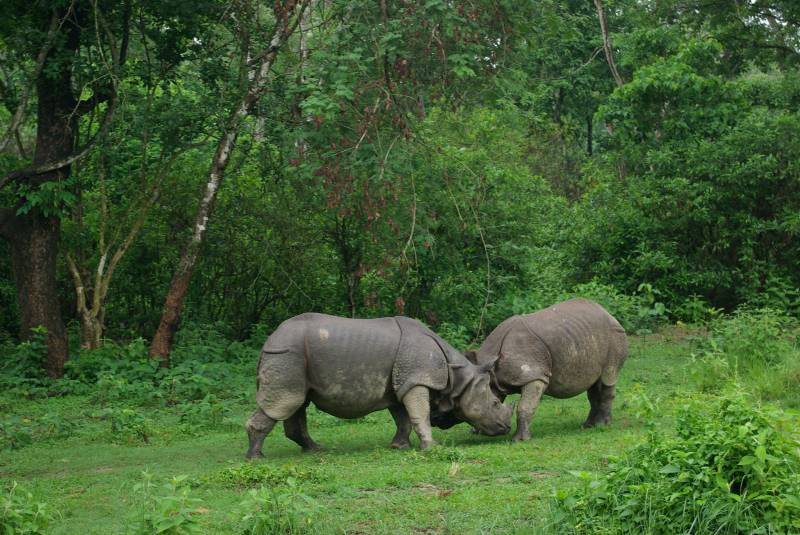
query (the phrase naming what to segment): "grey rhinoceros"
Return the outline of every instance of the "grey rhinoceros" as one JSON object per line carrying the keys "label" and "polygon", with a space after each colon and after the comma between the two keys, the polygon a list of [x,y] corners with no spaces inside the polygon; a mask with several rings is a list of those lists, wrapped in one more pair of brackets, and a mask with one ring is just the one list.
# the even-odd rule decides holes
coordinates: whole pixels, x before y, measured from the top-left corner
{"label": "grey rhinoceros", "polygon": [[[609,423],[618,375],[627,357],[627,339],[625,331],[616,319],[597,303],[584,299],[572,299],[531,314],[511,316],[495,328],[477,351],[467,352],[467,357],[478,365],[494,363],[492,387],[503,398],[510,393],[522,393],[517,409],[517,427],[513,440],[526,440],[530,438],[530,423],[543,394],[558,398],[569,398],[586,391],[590,405],[590,412],[582,427],[591,427],[599,423]],[[448,427],[447,419],[455,415],[445,415],[436,425]]]}
{"label": "grey rhinoceros", "polygon": [[504,405],[491,390],[489,371],[495,362],[488,360],[481,366],[473,364],[441,338],[418,321],[403,317],[371,319],[350,319],[309,312],[285,321],[270,336],[263,347],[257,370],[257,408],[246,424],[249,440],[248,458],[260,457],[263,441],[277,421],[283,421],[286,436],[306,450],[320,449],[307,433],[306,408],[311,401],[322,411],[341,418],[356,418],[388,407],[398,428],[390,446],[400,448],[410,446],[409,437],[412,426],[420,440],[420,448],[425,449],[432,444],[430,414],[443,415],[452,412],[485,434],[494,435],[509,433],[513,408]]}

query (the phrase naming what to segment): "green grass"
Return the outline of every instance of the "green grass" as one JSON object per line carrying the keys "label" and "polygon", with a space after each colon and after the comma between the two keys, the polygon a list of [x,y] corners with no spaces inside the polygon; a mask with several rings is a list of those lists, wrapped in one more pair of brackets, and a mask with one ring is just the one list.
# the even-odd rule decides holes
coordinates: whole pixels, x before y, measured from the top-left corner
{"label": "green grass", "polygon": [[[648,431],[637,415],[642,409],[641,391],[656,405],[656,426],[670,428],[672,407],[691,391],[688,370],[690,348],[684,341],[656,335],[632,340],[631,354],[621,375],[614,410],[614,422],[608,427],[584,430],[579,427],[589,408],[584,395],[568,400],[544,399],[534,420],[532,441],[512,444],[507,437],[484,437],[471,434],[466,424],[433,434],[440,446],[428,452],[388,449],[395,428],[386,410],[355,422],[338,420],[311,409],[309,428],[313,437],[327,448],[322,454],[305,454],[277,428],[264,443],[265,460],[259,462],[277,468],[296,466],[314,476],[299,482],[302,493],[317,500],[322,508],[314,526],[315,532],[378,533],[533,533],[544,530],[552,491],[575,482],[570,470],[602,470],[609,455],[615,455],[639,442]],[[0,480],[15,480],[60,513],[52,533],[89,535],[125,532],[137,510],[137,498],[132,489],[145,469],[161,482],[183,473],[193,482],[192,496],[201,499],[197,518],[206,533],[239,533],[246,489],[236,488],[214,476],[224,469],[242,464],[247,438],[241,425],[224,424],[212,430],[188,434],[178,429],[177,419],[168,409],[144,411],[155,429],[149,444],[112,444],[107,421],[89,417],[97,409],[86,398],[74,397],[4,404],[3,409],[21,416],[38,416],[46,411],[72,419],[84,415],[79,432],[70,438],[35,443],[13,451],[0,451]],[[243,403],[235,406],[231,421],[243,424],[253,407]]]}

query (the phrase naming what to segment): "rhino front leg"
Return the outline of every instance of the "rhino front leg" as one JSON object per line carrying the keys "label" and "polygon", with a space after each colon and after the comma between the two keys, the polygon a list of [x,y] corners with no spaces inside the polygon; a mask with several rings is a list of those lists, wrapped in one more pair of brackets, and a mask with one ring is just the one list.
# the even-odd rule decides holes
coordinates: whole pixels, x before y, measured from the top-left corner
{"label": "rhino front leg", "polygon": [[249,448],[246,454],[247,459],[261,458],[263,455],[261,451],[264,440],[275,425],[276,421],[268,416],[259,408],[255,410],[249,419],[246,424],[246,428],[249,440]]}
{"label": "rhino front leg", "polygon": [[323,449],[321,445],[317,444],[310,436],[307,429],[307,422],[306,411],[308,404],[306,403],[295,412],[291,417],[284,421],[284,432],[286,437],[300,445],[303,451],[320,451]]}
{"label": "rhino front leg", "polygon": [[547,385],[542,381],[537,380],[527,384],[522,387],[520,400],[517,407],[517,428],[515,433],[512,438],[513,441],[524,441],[529,440],[531,436],[530,425]]}
{"label": "rhino front leg", "polygon": [[581,426],[585,428],[591,428],[598,424],[609,424],[611,421],[611,414],[612,404],[615,397],[615,386],[608,386],[603,384],[600,379],[586,392],[590,403],[590,411],[586,420]]}
{"label": "rhino front leg", "polygon": [[397,431],[390,445],[391,448],[402,449],[409,448],[411,445],[410,441],[411,423],[408,412],[403,405],[389,406],[389,410],[397,426]]}
{"label": "rhino front leg", "polygon": [[420,449],[423,450],[428,448],[434,444],[432,437],[432,432],[429,418],[430,410],[429,390],[423,386],[415,386],[409,390],[402,400],[409,417],[411,425],[418,436],[420,440]]}

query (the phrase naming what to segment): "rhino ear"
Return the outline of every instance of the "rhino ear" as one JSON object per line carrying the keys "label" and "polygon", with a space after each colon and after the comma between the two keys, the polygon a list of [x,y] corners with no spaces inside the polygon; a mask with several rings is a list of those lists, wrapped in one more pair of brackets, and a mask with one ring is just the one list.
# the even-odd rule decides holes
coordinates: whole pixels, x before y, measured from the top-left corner
{"label": "rhino ear", "polygon": [[474,350],[469,350],[465,352],[465,356],[471,363],[476,364],[477,364],[477,352]]}
{"label": "rhino ear", "polygon": [[480,365],[479,366],[479,371],[482,373],[486,373],[492,370],[495,364],[499,357],[495,357],[490,360]]}

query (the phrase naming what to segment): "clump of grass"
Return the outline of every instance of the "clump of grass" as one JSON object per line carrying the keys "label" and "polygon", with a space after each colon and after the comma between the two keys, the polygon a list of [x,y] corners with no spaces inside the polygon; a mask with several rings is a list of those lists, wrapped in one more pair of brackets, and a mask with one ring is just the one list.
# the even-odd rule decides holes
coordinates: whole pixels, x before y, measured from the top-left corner
{"label": "clump of grass", "polygon": [[796,387],[800,372],[800,351],[795,333],[796,320],[778,311],[767,308],[754,309],[742,308],[729,317],[718,319],[711,323],[709,336],[701,342],[695,354],[694,375],[702,392],[718,392],[732,382],[741,383],[763,400],[781,400],[790,406],[800,406],[800,394]]}
{"label": "clump of grass", "polygon": [[322,507],[315,499],[303,493],[295,478],[290,477],[285,480],[285,486],[280,487],[270,486],[262,486],[256,489],[251,489],[242,505],[245,511],[241,520],[244,528],[242,532],[248,535],[274,535],[316,533],[324,531],[323,526],[318,523]]}
{"label": "clump of grass", "polygon": [[200,484],[217,484],[224,487],[237,489],[252,488],[264,485],[273,486],[286,484],[287,481],[316,482],[322,481],[324,477],[319,469],[314,467],[305,467],[293,465],[289,466],[277,467],[262,463],[255,463],[249,462],[227,467],[203,477],[196,482]]}
{"label": "clump of grass", "polygon": [[800,531],[800,448],[795,426],[785,415],[760,408],[744,397],[724,397],[712,403],[697,401],[684,406],[679,412],[675,437],[653,432],[646,442],[623,457],[612,462],[607,474],[597,477],[585,472],[575,472],[583,484],[575,489],[557,491],[553,517],[554,530],[561,533],[710,533],[727,534],[750,533],[787,533]]}

